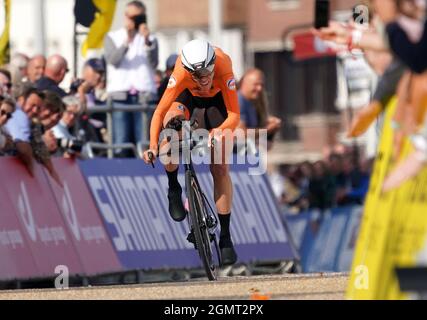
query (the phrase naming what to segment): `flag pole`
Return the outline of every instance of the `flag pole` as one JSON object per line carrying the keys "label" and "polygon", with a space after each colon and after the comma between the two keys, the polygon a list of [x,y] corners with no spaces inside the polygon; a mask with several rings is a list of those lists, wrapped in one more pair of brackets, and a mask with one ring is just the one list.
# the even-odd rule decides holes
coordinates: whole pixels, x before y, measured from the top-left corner
{"label": "flag pole", "polygon": [[73,72],[73,77],[76,78],[77,78],[78,59],[78,51],[77,32],[77,24],[76,17],[74,17],[74,23],[73,42],[73,67],[74,65]]}
{"label": "flag pole", "polygon": [[35,38],[35,42],[36,50],[38,54],[46,55],[46,39],[45,16],[45,0],[36,0],[35,3],[35,34],[34,32]]}

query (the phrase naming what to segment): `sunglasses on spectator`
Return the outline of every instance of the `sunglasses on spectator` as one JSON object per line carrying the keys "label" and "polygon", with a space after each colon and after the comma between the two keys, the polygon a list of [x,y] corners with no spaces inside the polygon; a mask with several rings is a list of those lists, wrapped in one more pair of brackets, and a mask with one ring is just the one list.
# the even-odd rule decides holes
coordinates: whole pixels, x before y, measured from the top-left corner
{"label": "sunglasses on spectator", "polygon": [[12,113],[7,112],[4,110],[0,110],[0,116],[2,116],[6,115],[6,118],[9,119],[12,117]]}
{"label": "sunglasses on spectator", "polygon": [[12,88],[12,83],[8,82],[8,83],[3,84],[3,86],[7,87],[8,89]]}

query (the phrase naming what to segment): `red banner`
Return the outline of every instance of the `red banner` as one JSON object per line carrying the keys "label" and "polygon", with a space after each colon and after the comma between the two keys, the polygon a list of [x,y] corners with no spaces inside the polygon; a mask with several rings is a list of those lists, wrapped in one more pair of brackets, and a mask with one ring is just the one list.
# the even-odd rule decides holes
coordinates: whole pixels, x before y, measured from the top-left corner
{"label": "red banner", "polygon": [[310,59],[328,56],[333,56],[337,53],[329,47],[328,47],[326,43],[309,32],[304,33],[296,34],[294,37],[294,58],[297,60],[301,60]]}
{"label": "red banner", "polygon": [[63,185],[62,189],[49,175],[48,179],[58,206],[79,255],[86,274],[93,274],[107,272],[118,271],[122,269],[108,235],[105,230],[104,226],[89,190],[77,164],[73,160],[59,159],[55,159],[54,165],[61,178]]}
{"label": "red banner", "polygon": [[[19,221],[14,207],[13,206],[8,194],[5,189],[3,183],[0,183],[0,213],[1,211],[0,225],[0,279],[5,279],[28,278],[42,275],[37,267],[31,252],[27,239]],[[0,170],[3,168],[0,165]]]}
{"label": "red banner", "polygon": [[16,278],[41,277],[47,277],[55,275],[55,268],[60,265],[67,266],[70,275],[90,275],[121,270],[120,264],[109,240],[89,192],[76,164],[70,161],[62,160],[55,161],[56,168],[59,173],[64,184],[64,188],[51,181],[45,169],[38,165],[35,166],[35,176],[31,177],[19,161],[13,158],[0,158],[1,191],[0,198],[1,204],[0,211],[1,215],[0,224],[0,254],[2,254],[0,265],[0,276],[2,280]]}

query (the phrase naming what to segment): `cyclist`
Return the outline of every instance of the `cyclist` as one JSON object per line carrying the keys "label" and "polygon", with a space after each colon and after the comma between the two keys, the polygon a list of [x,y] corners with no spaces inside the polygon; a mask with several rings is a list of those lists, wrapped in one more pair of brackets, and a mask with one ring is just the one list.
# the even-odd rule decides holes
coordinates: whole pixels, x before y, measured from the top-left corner
{"label": "cyclist", "polygon": [[[210,138],[221,136],[223,140],[233,138],[223,133],[224,129],[236,130],[240,120],[240,113],[236,88],[236,82],[233,75],[231,58],[220,49],[212,46],[206,41],[197,39],[189,42],[182,49],[181,54],[178,58],[167,88],[153,116],[150,131],[150,148],[143,153],[143,158],[146,163],[153,162],[158,154],[158,141],[161,130],[166,127],[171,120],[177,117],[185,118],[186,120],[197,119],[200,126],[210,131]],[[228,165],[224,158],[228,155],[223,155],[221,163],[216,164],[211,160],[210,169],[214,183],[214,198],[221,228],[219,244],[224,265],[233,265],[237,260],[237,256],[230,234],[230,221],[233,191]],[[182,200],[182,189],[178,181],[178,164],[166,164],[165,168],[168,178],[168,186],[169,213],[174,220],[178,222],[185,220],[186,212]],[[213,161],[213,152],[211,157]]]}

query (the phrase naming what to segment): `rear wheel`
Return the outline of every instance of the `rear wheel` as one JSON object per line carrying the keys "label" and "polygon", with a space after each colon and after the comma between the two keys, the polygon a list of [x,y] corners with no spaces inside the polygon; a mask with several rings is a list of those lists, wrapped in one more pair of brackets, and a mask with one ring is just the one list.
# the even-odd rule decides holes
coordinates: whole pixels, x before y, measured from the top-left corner
{"label": "rear wheel", "polygon": [[206,273],[209,280],[217,280],[217,271],[213,256],[213,246],[217,251],[217,245],[215,237],[215,234],[210,234],[207,222],[207,215],[203,197],[200,191],[198,184],[191,171],[186,171],[186,185],[189,191],[188,193],[189,201],[189,215],[191,222],[191,226],[199,256],[201,260]]}

